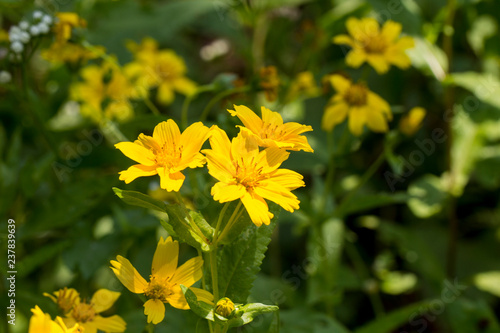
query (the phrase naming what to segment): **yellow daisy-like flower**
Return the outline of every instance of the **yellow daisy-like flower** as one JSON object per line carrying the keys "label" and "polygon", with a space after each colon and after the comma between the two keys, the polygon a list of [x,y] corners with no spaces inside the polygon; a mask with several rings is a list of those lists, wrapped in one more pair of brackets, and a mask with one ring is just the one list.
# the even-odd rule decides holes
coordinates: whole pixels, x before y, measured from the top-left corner
{"label": "yellow daisy-like flower", "polygon": [[299,200],[291,191],[299,187],[305,186],[301,175],[288,169],[279,169],[281,163],[287,159],[290,154],[283,149],[272,147],[260,151],[256,140],[242,133],[230,141],[225,132],[214,125],[210,139],[211,149],[203,151],[207,158],[207,165],[210,174],[219,181],[212,188],[211,193],[214,199],[222,203],[240,199],[247,211],[253,223],[258,226],[264,224],[269,225],[272,215],[264,198],[270,200],[278,204],[286,210],[292,212],[299,207]]}
{"label": "yellow daisy-like flower", "polygon": [[125,121],[129,119],[133,116],[133,109],[129,100],[142,97],[142,93],[138,88],[133,86],[126,76],[122,73],[121,68],[105,63],[102,66],[90,65],[82,69],[81,74],[83,81],[72,85],[70,91],[72,99],[82,102],[80,111],[85,116],[98,123],[106,119],[112,120]]}
{"label": "yellow daisy-like flower", "polygon": [[36,307],[30,310],[34,313],[30,319],[28,333],[79,333],[83,332],[83,328],[77,324],[70,328],[69,329],[60,317],[56,317],[56,319],[52,320],[49,314],[44,313],[38,306],[34,306]]}
{"label": "yellow daisy-like flower", "polygon": [[314,152],[309,144],[306,137],[300,134],[313,130],[311,126],[304,125],[294,122],[284,123],[282,117],[278,112],[274,112],[264,107],[261,107],[262,119],[249,108],[242,105],[238,106],[234,105],[234,110],[228,110],[232,116],[237,116],[246,127],[239,126],[241,131],[257,140],[260,147],[275,147],[295,151],[303,150],[307,152]]}
{"label": "yellow daisy-like flower", "polygon": [[205,157],[199,152],[203,144],[207,139],[209,135],[210,129],[199,122],[192,124],[181,134],[178,126],[173,120],[169,119],[168,121],[160,123],[154,128],[153,136],[148,136],[141,133],[135,142],[121,142],[114,146],[128,157],[139,163],[130,167],[126,170],[120,172],[120,179],[128,183],[139,177],[158,175],[160,176],[160,187],[169,191],[179,191],[186,177],[180,172],[187,168],[193,168],[202,167],[205,162]]}
{"label": "yellow daisy-like flower", "polygon": [[120,316],[116,315],[108,317],[103,317],[99,314],[110,309],[119,297],[121,293],[103,289],[96,291],[89,302],[83,301],[77,291],[73,289],[63,289],[54,293],[54,296],[45,293],[44,295],[50,298],[59,305],[65,316],[64,323],[68,326],[73,326],[77,324],[83,328],[85,333],[97,333],[97,330],[116,333],[125,331],[126,327],[126,323]]}
{"label": "yellow daisy-like flower", "polygon": [[290,100],[296,98],[300,96],[308,97],[312,97],[316,96],[320,94],[320,90],[318,86],[315,81],[313,73],[309,71],[305,71],[298,74],[291,84],[290,89],[288,93],[288,99]]}
{"label": "yellow daisy-like flower", "polygon": [[159,241],[153,258],[151,273],[149,283],[144,279],[132,265],[129,260],[121,256],[117,256],[117,261],[111,260],[111,268],[123,285],[132,292],[138,294],[144,294],[148,300],[144,305],[144,313],[147,317],[147,323],[159,324],[164,318],[165,312],[164,303],[168,303],[172,306],[176,308],[185,310],[190,308],[181,289],[180,284],[190,288],[195,293],[198,299],[207,303],[212,304],[213,300],[213,295],[206,291],[198,288],[190,287],[196,282],[201,279],[203,272],[203,260],[201,256],[196,257],[189,260],[178,268],[178,263],[179,245],[177,241],[172,241],[172,237],[168,237],[165,241],[162,237]]}
{"label": "yellow daisy-like flower", "polygon": [[344,121],[347,116],[349,117],[349,129],[354,135],[359,136],[363,133],[363,125],[367,125],[369,129],[375,132],[384,132],[388,131],[388,126],[387,122],[392,119],[392,115],[389,104],[378,95],[372,92],[362,83],[354,84],[349,80],[339,75],[332,75],[329,80],[337,93],[330,100],[325,110],[322,120],[322,128],[327,131],[331,131],[336,125]]}
{"label": "yellow daisy-like flower", "polygon": [[408,136],[411,136],[415,134],[421,126],[424,118],[426,114],[426,110],[420,107],[413,107],[408,113],[408,114],[401,118],[399,125],[400,131]]}
{"label": "yellow daisy-like flower", "polygon": [[372,18],[364,18],[360,19],[354,18],[349,18],[345,24],[350,35],[339,35],[333,38],[334,44],[346,44],[353,48],[346,56],[346,62],[348,66],[356,68],[360,67],[364,62],[368,62],[379,74],[383,74],[389,70],[391,64],[404,69],[409,67],[411,63],[409,58],[404,50],[414,47],[414,39],[408,36],[400,37],[402,28],[401,24],[389,20],[385,22],[381,29],[377,21]]}
{"label": "yellow daisy-like flower", "polygon": [[183,59],[171,50],[157,50],[157,45],[155,41],[147,38],[140,46],[132,47],[132,49],[136,49],[135,60],[124,67],[126,75],[134,81],[138,85],[146,89],[154,88],[158,87],[157,98],[158,102],[162,104],[167,105],[173,102],[176,91],[187,96],[192,95],[197,89],[196,84],[185,76],[187,70]]}
{"label": "yellow daisy-like flower", "polygon": [[71,12],[60,12],[56,13],[57,21],[54,26],[53,29],[55,33],[57,42],[63,43],[70,39],[72,34],[72,29],[78,27],[86,27],[87,24],[85,20],[79,17],[78,14]]}

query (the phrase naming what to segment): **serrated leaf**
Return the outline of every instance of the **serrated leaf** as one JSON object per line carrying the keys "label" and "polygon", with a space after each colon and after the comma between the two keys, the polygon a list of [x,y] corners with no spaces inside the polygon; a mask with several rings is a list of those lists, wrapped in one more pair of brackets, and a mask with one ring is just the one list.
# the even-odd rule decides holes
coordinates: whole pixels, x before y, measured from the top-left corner
{"label": "serrated leaf", "polygon": [[[276,225],[277,211],[269,226],[264,225],[257,227],[252,224],[232,243],[224,246],[219,250],[218,257],[219,292],[221,297],[227,297],[236,303],[246,303],[248,297],[257,273],[260,271],[260,267],[271,238],[272,233]],[[245,217],[249,219],[248,213],[244,212]],[[276,204],[269,207],[278,208]]]}
{"label": "serrated leaf", "polygon": [[391,333],[399,327],[409,322],[409,317],[415,314],[419,314],[422,308],[426,308],[428,309],[432,301],[422,301],[424,302],[415,303],[391,312],[382,317],[379,318],[364,325],[358,329],[353,332],[356,333]]}
{"label": "serrated leaf", "polygon": [[113,190],[118,197],[123,201],[128,204],[149,209],[158,210],[156,211],[166,212],[168,206],[164,202],[160,201],[142,193],[134,191],[123,190],[115,187],[113,187]]}
{"label": "serrated leaf", "polygon": [[253,321],[256,316],[266,313],[277,311],[279,310],[278,306],[267,305],[260,303],[251,303],[240,307],[237,307],[235,311],[235,317],[230,319],[227,323],[229,328],[242,326],[249,323]]}

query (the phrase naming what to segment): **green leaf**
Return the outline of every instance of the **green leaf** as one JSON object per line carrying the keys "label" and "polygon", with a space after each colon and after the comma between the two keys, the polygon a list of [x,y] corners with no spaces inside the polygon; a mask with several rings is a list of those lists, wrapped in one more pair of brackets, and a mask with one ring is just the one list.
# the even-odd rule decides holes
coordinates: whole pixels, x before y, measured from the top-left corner
{"label": "green leaf", "polygon": [[[208,320],[214,321],[214,310],[213,306],[202,301],[198,301],[197,297],[194,292],[184,285],[180,285],[181,288],[192,311],[199,316]],[[222,320],[228,320],[225,318],[221,317],[216,314]]]}
{"label": "green leaf", "polygon": [[447,82],[464,88],[472,92],[478,99],[495,107],[500,109],[500,80],[491,73],[465,72],[453,73],[447,77]]}
{"label": "green leaf", "polygon": [[390,272],[385,272],[381,277],[381,290],[385,293],[393,295],[398,295],[407,292],[412,289],[416,286],[418,280],[416,275],[412,273],[408,273],[397,271],[392,271]]}
{"label": "green leaf", "polygon": [[415,36],[413,36],[415,43],[415,47],[406,51],[411,60],[412,65],[417,68],[425,74],[434,76],[437,80],[442,81],[445,77],[448,70],[448,62],[444,51],[434,44],[423,38]]}
{"label": "green leaf", "polygon": [[464,298],[459,298],[446,305],[446,312],[451,331],[457,333],[479,332],[484,333],[500,333],[500,327],[498,321],[494,312],[486,302],[487,301],[481,299],[475,300]]}
{"label": "green leaf", "polygon": [[477,288],[490,293],[500,298],[500,271],[491,271],[487,272],[480,273],[475,275],[473,279],[474,283]]}
{"label": "green leaf", "polygon": [[267,305],[260,303],[251,303],[243,306],[236,306],[234,314],[234,317],[228,320],[227,324],[229,328],[242,326],[249,323],[253,321],[255,317],[261,314],[277,311],[279,310],[278,306]]}
{"label": "green leaf", "polygon": [[483,52],[485,42],[487,39],[496,35],[498,28],[496,21],[494,18],[488,15],[483,15],[474,19],[471,29],[467,33],[467,39],[470,45],[474,51],[477,55],[481,55]]}
{"label": "green leaf", "polygon": [[436,214],[442,211],[444,202],[447,198],[442,179],[432,174],[428,174],[411,183],[408,189],[408,193],[413,197],[408,200],[408,206],[415,215],[420,218],[427,218]]}
{"label": "green leaf", "polygon": [[139,192],[134,191],[122,190],[113,186],[113,190],[118,197],[123,201],[128,204],[149,209],[158,210],[156,211],[166,212],[167,208],[167,204],[161,201]]}
{"label": "green leaf", "polygon": [[[277,205],[269,205],[275,208],[270,210],[275,212],[275,216],[271,221],[271,225],[258,227],[252,224],[245,230],[240,235],[237,239],[230,244],[224,246],[220,249],[218,254],[219,290],[221,297],[227,297],[236,303],[246,303],[248,297],[257,273],[260,271],[260,267],[269,243],[271,239],[271,235],[276,225],[277,215]],[[245,219],[250,219],[247,213],[244,212]]]}
{"label": "green leaf", "polygon": [[419,314],[422,308],[428,308],[433,301],[422,301],[424,302],[415,303],[391,312],[382,317],[370,322],[366,324],[354,331],[354,333],[390,333],[394,331],[399,327],[405,324],[410,320],[411,316]]}
{"label": "green leaf", "polygon": [[205,219],[201,213],[193,211],[190,211],[189,213],[194,222],[199,228],[205,237],[211,241],[213,240],[213,237],[215,230]]}
{"label": "green leaf", "polygon": [[318,333],[349,333],[349,330],[336,320],[322,313],[313,310],[309,308],[303,308],[297,307],[290,310],[284,310],[280,311],[280,315],[282,323],[282,331],[289,333],[301,333],[305,332]]}

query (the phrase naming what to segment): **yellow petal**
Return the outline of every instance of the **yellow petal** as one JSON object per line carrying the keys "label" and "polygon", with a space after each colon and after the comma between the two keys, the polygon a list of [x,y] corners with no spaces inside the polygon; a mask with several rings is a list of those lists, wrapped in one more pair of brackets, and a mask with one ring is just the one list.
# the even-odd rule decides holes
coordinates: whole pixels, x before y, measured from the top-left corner
{"label": "yellow petal", "polygon": [[346,26],[348,33],[356,39],[360,38],[358,37],[364,35],[364,33],[361,29],[361,21],[354,17],[350,17],[346,22]]}
{"label": "yellow petal", "polygon": [[241,198],[245,195],[246,191],[245,187],[240,184],[229,184],[221,182],[217,182],[212,188],[211,193],[215,201],[219,201],[219,202],[223,203],[236,200]]}
{"label": "yellow petal", "polygon": [[105,289],[100,289],[96,291],[92,297],[91,302],[96,313],[100,313],[105,311],[112,307],[112,306],[120,296],[121,294],[120,292],[116,292]]}
{"label": "yellow petal", "polygon": [[259,227],[263,224],[268,225],[270,224],[270,220],[274,215],[269,212],[268,206],[264,199],[254,194],[247,193],[241,200],[245,207],[252,221],[255,225]]}
{"label": "yellow petal", "polygon": [[349,89],[352,84],[352,82],[346,78],[340,75],[335,74],[330,76],[329,79],[332,86],[339,94],[343,94],[347,89]]}
{"label": "yellow petal", "polygon": [[164,82],[159,85],[157,95],[157,99],[159,103],[164,105],[168,105],[172,103],[175,97],[173,87],[169,84],[171,83]]}
{"label": "yellow petal", "polygon": [[262,172],[270,173],[277,169],[288,157],[291,154],[283,149],[276,148],[274,147],[270,147],[260,152],[255,167],[257,169],[262,169]]}
{"label": "yellow petal", "polygon": [[346,64],[351,67],[356,68],[360,67],[367,59],[367,57],[366,53],[359,49],[353,49],[347,54],[346,59]]}
{"label": "yellow petal", "polygon": [[163,167],[157,169],[158,173],[160,177],[160,188],[165,189],[170,192],[173,191],[178,192],[183,184],[185,177],[181,172],[169,173],[168,169]]}
{"label": "yellow petal", "polygon": [[128,184],[134,180],[139,177],[152,176],[157,174],[156,166],[145,166],[141,164],[137,164],[128,168],[127,170],[119,172],[120,175],[119,180],[126,181],[124,182]]}
{"label": "yellow petal", "polygon": [[114,146],[121,151],[124,155],[137,162],[143,165],[148,166],[152,166],[156,164],[154,155],[151,151],[140,145],[130,142],[120,142]]}
{"label": "yellow petal", "polygon": [[184,163],[188,161],[198,154],[205,141],[208,139],[210,131],[208,127],[204,126],[202,122],[196,122],[191,125],[185,129],[181,135],[180,139],[180,143],[183,148],[182,155],[182,160]]}
{"label": "yellow petal", "polygon": [[197,288],[191,287],[192,288],[188,288],[197,296],[197,300],[200,301],[213,305],[214,296],[209,292],[205,290]]}
{"label": "yellow petal", "polygon": [[368,63],[375,69],[378,74],[382,74],[386,73],[389,69],[389,64],[387,60],[383,55],[374,54],[370,54],[367,58]]}
{"label": "yellow petal", "polygon": [[228,110],[232,116],[237,116],[244,125],[254,133],[258,133],[261,128],[263,123],[261,119],[252,110],[247,107],[243,105],[238,106],[234,105],[235,111],[231,110]]}
{"label": "yellow petal", "polygon": [[179,267],[177,269],[174,275],[171,280],[174,283],[179,285],[181,284],[187,287],[189,287],[199,280],[200,280],[203,274],[203,260],[201,256],[199,256],[189,260]]}
{"label": "yellow petal", "polygon": [[165,308],[164,304],[160,300],[154,299],[149,299],[144,305],[144,313],[147,317],[147,321],[148,323],[152,323],[155,325],[163,321],[165,314]]}
{"label": "yellow petal", "polygon": [[388,130],[388,125],[386,120],[382,113],[377,110],[369,110],[366,114],[366,123],[369,129],[375,132],[387,132]]}
{"label": "yellow petal", "polygon": [[361,135],[363,131],[363,127],[366,122],[365,114],[364,109],[357,107],[352,107],[350,111],[349,117],[349,121],[348,123],[349,129],[354,135],[359,136]]}
{"label": "yellow petal", "polygon": [[278,126],[283,124],[283,119],[281,115],[277,112],[271,111],[271,110],[267,108],[262,106],[261,108],[262,120],[264,124],[270,124],[273,126]]}
{"label": "yellow petal", "polygon": [[172,81],[172,83],[173,89],[187,96],[193,95],[196,91],[197,87],[195,83],[189,79],[185,77],[179,77]]}
{"label": "yellow petal", "polygon": [[178,241],[173,241],[171,236],[166,239],[160,238],[156,250],[154,254],[152,265],[152,275],[162,278],[169,278],[174,275],[178,263],[179,245]]}
{"label": "yellow petal", "polygon": [[30,319],[29,326],[29,333],[53,333],[51,332],[58,333],[64,333],[64,330],[56,323],[52,320],[49,314],[45,314],[37,305],[35,308],[30,310],[34,313]]}
{"label": "yellow petal", "polygon": [[145,288],[147,287],[147,282],[138,272],[132,265],[129,260],[121,256],[117,256],[117,261],[112,260],[110,262],[112,266],[111,268],[117,277],[123,285],[133,293],[143,293]]}
{"label": "yellow petal", "polygon": [[387,42],[392,42],[398,38],[401,33],[402,28],[402,24],[389,20],[388,20],[383,25],[381,33]]}
{"label": "yellow petal", "polygon": [[254,190],[256,194],[264,198],[272,201],[278,204],[287,211],[292,212],[297,209],[299,209],[299,201],[296,196],[291,193],[290,191],[276,183],[267,182],[268,186],[265,187],[263,186],[256,187]]}
{"label": "yellow petal", "polygon": [[125,331],[126,329],[126,323],[120,316],[116,315],[111,316],[109,317],[105,317],[105,318],[99,315],[98,315],[93,318],[93,323],[98,330],[105,332],[113,332],[120,333]]}
{"label": "yellow petal", "polygon": [[161,146],[165,145],[172,146],[175,144],[179,144],[181,138],[181,134],[178,125],[171,119],[167,120],[169,121],[164,121],[157,125],[154,129],[153,133],[153,137],[157,143]]}
{"label": "yellow petal", "polygon": [[[287,189],[291,191],[292,190],[305,186],[302,175],[294,171],[286,169],[279,169],[273,172],[271,176],[268,180],[279,184]],[[266,184],[266,179],[261,183]]]}
{"label": "yellow petal", "polygon": [[84,323],[82,323],[83,328],[83,332],[88,333],[97,333],[97,328],[93,321],[88,321]]}
{"label": "yellow petal", "polygon": [[342,123],[345,119],[347,115],[348,111],[348,105],[343,102],[339,103],[327,106],[323,115],[322,122],[322,127],[325,131],[329,131],[333,129],[337,124]]}
{"label": "yellow petal", "polygon": [[167,297],[167,301],[172,307],[183,310],[187,310],[190,309],[189,305],[186,300],[184,295],[182,292],[181,288],[178,286],[171,290],[172,294],[171,294]]}
{"label": "yellow petal", "polygon": [[353,46],[355,42],[354,41],[351,37],[347,35],[342,34],[334,37],[333,36],[332,42],[335,44],[345,44],[351,46]]}

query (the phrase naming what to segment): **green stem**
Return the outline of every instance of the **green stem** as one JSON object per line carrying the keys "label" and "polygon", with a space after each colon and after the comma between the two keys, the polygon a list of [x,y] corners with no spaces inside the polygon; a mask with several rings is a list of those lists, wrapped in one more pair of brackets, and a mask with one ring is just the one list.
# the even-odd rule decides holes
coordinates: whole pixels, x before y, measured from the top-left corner
{"label": "green stem", "polygon": [[217,249],[218,248],[214,247],[213,251],[210,252],[209,255],[211,269],[212,283],[212,290],[214,298],[214,302],[217,302],[219,299],[218,279],[217,264]]}
{"label": "green stem", "polygon": [[144,101],[146,105],[154,115],[158,116],[162,115],[161,114],[159,110],[149,98],[150,97],[146,97],[145,96]]}
{"label": "green stem", "polygon": [[328,149],[330,156],[327,173],[326,179],[324,184],[323,193],[319,207],[319,213],[325,215],[326,204],[328,197],[330,193],[331,186],[330,185],[333,181],[334,176],[335,172],[335,161],[334,142],[335,144],[334,137],[334,132],[333,130],[328,133]]}
{"label": "green stem", "polygon": [[222,223],[221,222],[230,204],[230,202],[227,202],[222,209],[219,215],[219,216],[214,233],[214,244],[216,247],[218,240],[218,235],[220,227]]}
{"label": "green stem", "polygon": [[223,230],[221,234],[218,238],[217,240],[218,242],[224,239],[231,228],[235,221],[237,221],[243,212],[242,208],[241,210],[242,204],[241,199],[238,204]]}
{"label": "green stem", "polygon": [[147,324],[148,333],[153,333],[154,331],[154,324],[152,323],[148,323],[150,324]]}
{"label": "green stem", "polygon": [[343,215],[343,210],[352,199],[356,193],[374,174],[379,168],[385,160],[385,154],[386,153],[382,152],[377,159],[364,174],[359,182],[354,189],[351,190],[344,198],[341,202],[338,208],[338,212]]}
{"label": "green stem", "polygon": [[201,116],[200,117],[200,121],[203,122],[205,121],[209,113],[215,104],[219,101],[225,97],[236,93],[245,92],[250,90],[250,86],[242,86],[244,87],[239,87],[223,91],[215,95],[208,103],[202,112]]}
{"label": "green stem", "polygon": [[269,29],[269,23],[270,21],[265,12],[257,17],[254,23],[252,46],[253,68],[255,73],[263,66],[264,60],[264,53],[266,36]]}
{"label": "green stem", "polygon": [[185,98],[182,106],[181,117],[181,124],[183,129],[187,128],[188,120],[188,113],[190,104],[195,97],[204,92],[206,92],[214,90],[214,85],[210,84],[211,85],[207,85],[199,87],[198,88],[194,93],[194,94],[190,95]]}
{"label": "green stem", "polygon": [[[368,280],[370,277],[369,269],[368,268],[360,254],[355,245],[348,241],[346,242],[346,252],[353,264],[360,277],[364,280]],[[378,318],[384,316],[385,312],[381,298],[379,292],[375,291],[376,292],[367,292],[368,295],[376,316]]]}
{"label": "green stem", "polygon": [[176,198],[185,214],[187,216],[189,223],[189,225],[193,231],[194,230],[202,239],[204,239],[207,244],[210,244],[209,240],[207,239],[203,233],[199,228],[194,221],[187,208],[179,192],[175,191]]}

